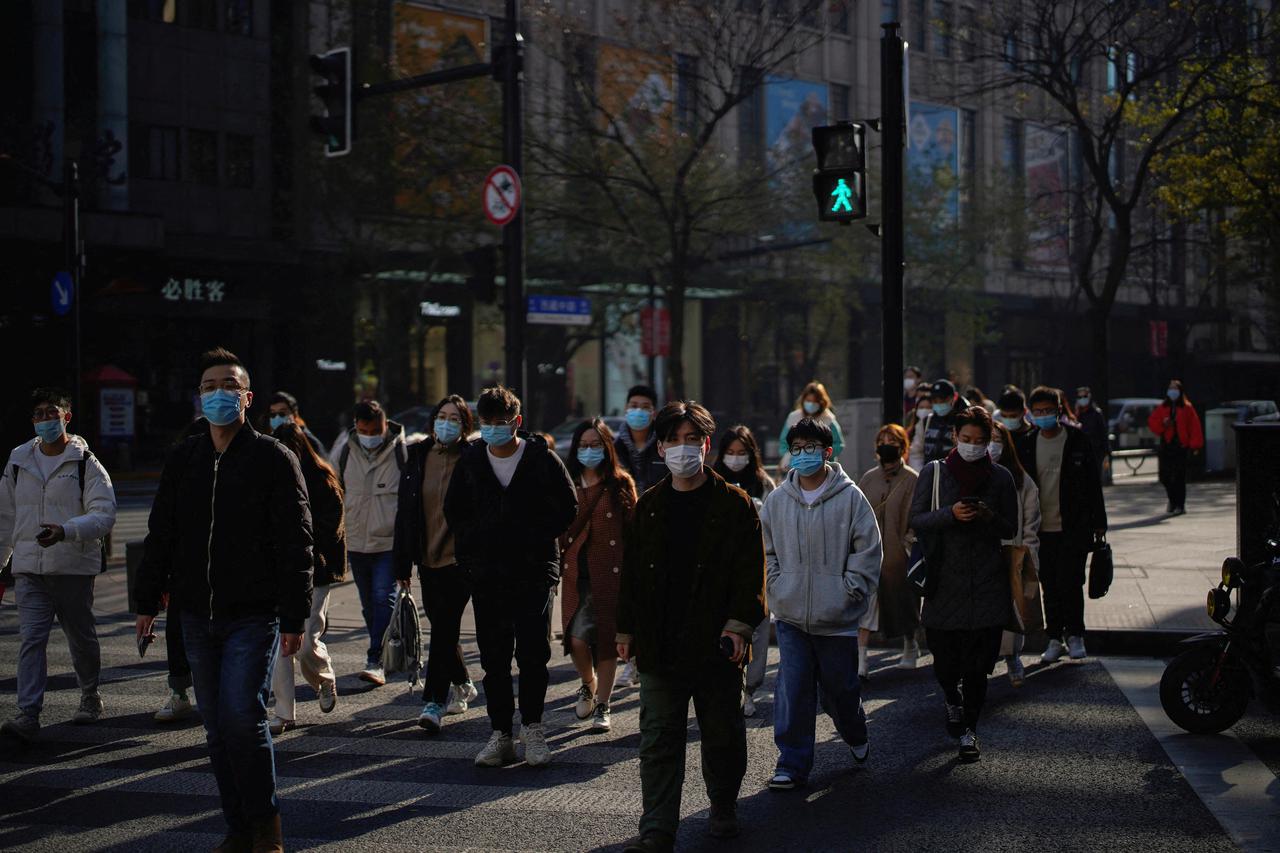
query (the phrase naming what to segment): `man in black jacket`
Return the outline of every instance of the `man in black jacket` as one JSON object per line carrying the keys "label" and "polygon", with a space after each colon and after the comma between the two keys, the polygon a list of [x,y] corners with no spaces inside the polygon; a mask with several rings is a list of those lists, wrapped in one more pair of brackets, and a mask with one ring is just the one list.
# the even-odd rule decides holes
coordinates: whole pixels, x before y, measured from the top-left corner
{"label": "man in black jacket", "polygon": [[181,611],[184,640],[229,832],[219,850],[284,851],[266,707],[275,652],[287,657],[298,651],[312,596],[312,529],[307,490],[296,457],[273,438],[261,435],[248,424],[245,414],[252,402],[249,377],[237,356],[221,348],[202,356],[201,405],[211,430],[187,439],[168,456],[149,520],[149,529],[136,588],[138,611],[136,629],[140,644],[153,639],[152,626],[166,590]]}
{"label": "man in black jacket", "polygon": [[474,761],[478,767],[498,767],[516,761],[512,735],[515,704],[510,664],[514,653],[520,674],[519,699],[526,762],[532,766],[546,765],[551,759],[542,722],[550,659],[549,626],[553,589],[558,582],[560,569],[558,537],[567,530],[578,512],[575,488],[565,466],[540,436],[518,431],[521,424],[520,401],[510,390],[500,386],[484,390],[477,403],[482,441],[465,449],[451,478],[444,505],[444,516],[454,534],[456,563],[470,572],[478,644],[485,673],[484,688],[493,735]]}
{"label": "man in black jacket", "polygon": [[1041,661],[1054,663],[1068,653],[1073,661],[1086,658],[1083,587],[1086,580],[1086,561],[1096,539],[1106,534],[1107,520],[1099,470],[1089,438],[1079,428],[1064,423],[1065,410],[1060,390],[1041,386],[1032,391],[1029,400],[1033,429],[1015,440],[1019,459],[1040,490],[1041,517],[1039,559],[1047,631],[1050,641]]}
{"label": "man in black jacket", "polygon": [[932,408],[930,415],[916,425],[914,437],[910,451],[910,464],[917,470],[922,470],[927,463],[944,459],[955,448],[956,421],[959,414],[969,408],[969,402],[958,393],[953,383],[948,380],[937,380],[932,384],[931,391]]}

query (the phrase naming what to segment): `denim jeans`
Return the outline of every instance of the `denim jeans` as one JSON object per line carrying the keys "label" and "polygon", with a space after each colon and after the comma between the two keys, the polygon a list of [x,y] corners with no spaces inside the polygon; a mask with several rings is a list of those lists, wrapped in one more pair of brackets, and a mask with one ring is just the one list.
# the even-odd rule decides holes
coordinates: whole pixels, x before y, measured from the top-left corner
{"label": "denim jeans", "polygon": [[858,643],[856,636],[822,636],[809,634],[794,625],[778,620],[776,627],[780,658],[775,699],[775,741],[780,753],[776,770],[789,774],[797,781],[806,781],[814,763],[818,687],[823,691],[824,701],[842,738],[852,747],[867,743],[867,728],[860,696],[860,685],[857,671]]}
{"label": "denim jeans", "polygon": [[381,655],[383,639],[389,625],[396,596],[396,580],[392,559],[392,551],[371,553],[349,552],[349,561],[361,604],[363,618],[369,633],[370,643],[367,653],[367,663],[372,666],[381,666]]}
{"label": "denim jeans", "polygon": [[267,706],[272,668],[278,649],[279,637],[278,622],[275,616],[256,616],[211,621],[187,610],[182,615],[182,628],[197,701],[202,715],[225,820],[234,832],[249,832],[253,822],[279,813],[273,750],[267,719]]}

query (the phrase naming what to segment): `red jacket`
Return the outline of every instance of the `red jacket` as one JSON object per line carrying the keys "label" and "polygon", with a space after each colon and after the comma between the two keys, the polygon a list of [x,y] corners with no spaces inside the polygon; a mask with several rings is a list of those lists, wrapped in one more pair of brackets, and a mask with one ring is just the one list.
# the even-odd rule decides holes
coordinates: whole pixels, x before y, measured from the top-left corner
{"label": "red jacket", "polygon": [[[1149,417],[1148,428],[1165,443],[1172,442],[1176,434],[1177,441],[1182,447],[1192,450],[1201,450],[1204,446],[1204,438],[1200,420],[1193,406],[1185,404],[1174,407],[1167,400],[1154,409]],[[1174,422],[1167,427],[1165,421],[1172,418]]]}

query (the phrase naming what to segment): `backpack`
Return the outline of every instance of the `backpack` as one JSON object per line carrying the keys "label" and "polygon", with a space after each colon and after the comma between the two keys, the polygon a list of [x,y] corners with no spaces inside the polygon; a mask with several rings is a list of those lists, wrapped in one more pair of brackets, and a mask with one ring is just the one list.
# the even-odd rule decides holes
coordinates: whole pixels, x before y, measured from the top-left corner
{"label": "backpack", "polygon": [[406,673],[411,689],[417,685],[422,667],[422,636],[416,603],[408,590],[401,590],[396,600],[388,627],[382,642],[382,667],[387,675],[402,672]]}
{"label": "backpack", "polygon": [[[83,505],[83,499],[88,461],[96,459],[92,452],[86,451],[85,456],[80,459],[77,464],[77,477]],[[110,546],[110,531],[101,538],[101,556],[99,573],[107,571]],[[12,467],[12,475],[16,486],[18,474],[20,467],[15,463]],[[10,569],[11,563],[4,568]]]}
{"label": "backpack", "polygon": [[[343,447],[340,454],[337,468],[337,472],[340,483],[345,491],[345,469],[350,456],[351,446],[349,441]],[[407,453],[404,442],[395,442],[394,451],[400,475],[403,476],[404,470],[407,464]]]}

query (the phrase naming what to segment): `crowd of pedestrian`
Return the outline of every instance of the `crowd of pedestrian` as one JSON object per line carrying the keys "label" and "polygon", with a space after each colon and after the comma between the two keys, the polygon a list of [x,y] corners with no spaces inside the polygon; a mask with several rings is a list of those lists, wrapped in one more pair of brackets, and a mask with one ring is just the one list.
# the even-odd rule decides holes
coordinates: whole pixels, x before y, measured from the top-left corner
{"label": "crowd of pedestrian", "polygon": [[[221,850],[283,850],[272,743],[300,718],[294,687],[300,675],[326,715],[338,704],[338,674],[324,642],[332,589],[352,574],[368,641],[361,680],[382,687],[396,604],[411,598],[414,569],[430,631],[418,725],[432,738],[480,697],[459,641],[466,607],[473,607],[490,737],[473,759],[479,768],[512,764],[545,765],[555,758],[543,721],[555,632],[579,679],[574,715],[595,733],[609,733],[613,692],[639,686],[642,816],[633,851],[670,850],[678,827],[690,703],[697,717],[713,836],[737,835],[736,804],[747,766],[745,718],[754,715],[774,635],[779,654],[773,718],[778,763],[766,786],[780,792],[804,786],[813,768],[818,709],[829,713],[856,769],[869,761],[871,747],[863,704],[873,634],[902,646],[896,667],[916,669],[925,643],[944,700],[938,714],[962,762],[980,759],[978,732],[990,675],[1003,657],[1013,686],[1024,683],[1024,639],[1044,628],[1044,664],[1085,658],[1084,565],[1108,531],[1102,488],[1107,425],[1086,386],[1070,401],[1058,388],[1006,386],[995,399],[910,367],[904,376],[903,422],[880,425],[862,474],[842,468],[843,434],[827,390],[815,381],[804,388],[781,430],[776,482],[751,429],[721,425],[695,401],[668,401],[647,385],[630,388],[618,435],[599,417],[585,419],[573,430],[565,462],[544,434],[527,429],[521,401],[509,388],[486,388],[473,407],[455,394],[435,404],[428,435],[413,442],[373,399],[354,407],[351,427],[328,452],[308,428],[291,393],[275,392],[258,430],[247,417],[254,398],[248,370],[234,354],[218,348],[199,364],[200,417],[169,453],[159,482],[135,589],[139,652],[144,655],[164,612],[169,695],[155,718],[163,724],[200,712],[228,829]],[[0,483],[0,564],[12,557],[21,630],[17,714],[3,730],[27,741],[37,736],[46,678],[45,651],[55,617],[68,638],[82,699],[73,722],[91,724],[104,713],[92,603],[116,509],[110,477],[80,437],[69,434],[70,399],[61,391],[39,388],[32,397],[35,439],[13,450]],[[1204,445],[1196,413],[1176,381],[1152,416],[1171,513],[1184,510],[1186,455]]]}

